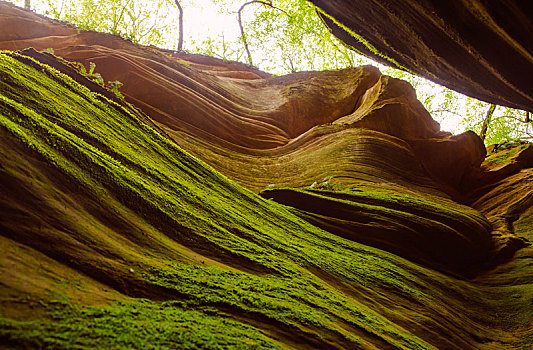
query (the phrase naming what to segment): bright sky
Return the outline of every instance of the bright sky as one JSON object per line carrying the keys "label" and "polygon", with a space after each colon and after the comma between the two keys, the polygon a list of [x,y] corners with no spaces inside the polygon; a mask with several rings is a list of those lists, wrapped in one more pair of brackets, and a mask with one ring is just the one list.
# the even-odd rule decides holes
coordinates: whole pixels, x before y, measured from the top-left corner
{"label": "bright sky", "polygon": [[190,0],[188,1],[184,1],[184,30],[186,36],[192,36],[194,39],[201,40],[219,35],[224,35],[228,37],[240,36],[237,18],[237,14],[218,13],[218,7],[210,0]]}
{"label": "bright sky", "polygon": [[[212,0],[180,0],[184,9],[184,26],[185,38],[189,37],[199,43],[208,38],[224,35],[225,38],[229,40],[240,36],[240,31],[237,20],[237,11],[241,4],[239,3],[231,8],[225,9],[225,11],[219,11],[219,6],[215,4]],[[444,118],[439,118],[442,130],[455,131],[459,128],[460,118],[451,114],[447,114]],[[443,97],[438,95],[441,87],[428,81],[424,86],[420,86],[418,90],[423,89],[425,94],[437,94],[436,101]],[[253,15],[253,4],[243,12],[243,20],[246,21],[246,17]],[[368,60],[369,63],[377,66],[384,72],[391,69],[387,67]],[[187,42],[184,42],[184,48],[187,49]],[[464,104],[467,100],[460,101]]]}
{"label": "bright sky", "polygon": [[[225,40],[229,42],[235,40],[240,36],[240,31],[237,20],[237,11],[241,4],[239,0],[233,6],[220,11],[220,5],[215,4],[214,0],[181,0],[181,4],[184,10],[184,49],[191,49],[194,41],[197,46],[205,40],[209,38],[221,37],[223,35]],[[48,7],[46,4],[55,3],[58,8],[61,8],[61,2],[70,0],[32,0],[32,9],[39,13],[45,13]],[[459,118],[449,115],[446,118],[439,120],[441,124],[441,129],[446,130],[454,131],[458,129]],[[168,5],[166,10],[169,14],[168,18],[171,22],[167,24],[173,27],[177,26],[178,11],[173,0],[168,0]],[[438,94],[439,86],[432,83],[422,83],[423,86],[418,86],[419,96],[425,94]],[[245,22],[253,16],[253,11],[256,6],[251,4],[243,13],[243,21]],[[170,37],[166,48],[175,49],[177,44],[177,38]],[[375,63],[367,59],[368,64],[373,64],[379,67],[382,72],[386,73],[391,69]],[[24,6],[24,0],[10,0],[20,6]],[[177,34],[177,27],[172,31]],[[413,85],[416,83],[411,81]],[[439,119],[438,116],[433,116]]]}
{"label": "bright sky", "polygon": [[[193,45],[198,47],[204,40],[223,36],[226,42],[236,41],[240,34],[236,13],[243,1],[234,1],[237,3],[219,12],[221,0],[180,0],[181,4],[184,10],[184,49],[190,50]],[[459,123],[469,108],[468,103],[473,103],[464,96],[456,93],[453,113],[433,113],[432,116],[441,123],[441,129],[456,132],[461,132],[463,128]],[[443,100],[445,90],[438,85],[420,78],[403,77],[415,87],[419,99],[423,101],[426,97],[434,95],[434,105]],[[70,0],[32,0],[32,8],[39,13],[45,13],[48,3],[55,3],[59,5],[64,1],[68,4]],[[169,27],[177,27],[178,12],[173,0],[168,0],[167,6]],[[175,49],[177,42],[177,28],[168,40],[167,48]],[[255,5],[250,5],[243,13],[244,22],[251,19]],[[380,68],[384,74],[394,74],[391,69],[378,64],[372,63]],[[20,6],[24,6],[24,0],[9,0]],[[255,57],[254,62],[260,61],[260,57]],[[144,4],[150,4],[147,0]],[[481,110],[486,107],[481,106]]]}

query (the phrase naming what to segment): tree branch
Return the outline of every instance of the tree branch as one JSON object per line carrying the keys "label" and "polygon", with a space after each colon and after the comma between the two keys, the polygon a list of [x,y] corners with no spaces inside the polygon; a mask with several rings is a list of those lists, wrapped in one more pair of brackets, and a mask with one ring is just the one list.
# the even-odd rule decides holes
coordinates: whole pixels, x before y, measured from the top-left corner
{"label": "tree branch", "polygon": [[456,115],[457,116],[462,117],[464,116],[454,111],[447,109],[436,109],[438,110],[427,111],[431,114],[440,113],[444,112]]}
{"label": "tree branch", "polygon": [[181,52],[183,48],[183,10],[180,4],[179,0],[175,0],[175,3],[179,11],[179,38],[177,50],[179,52]]}
{"label": "tree branch", "polygon": [[496,108],[496,104],[492,104],[489,108],[485,117],[480,134],[481,135],[479,135],[482,141],[485,141],[486,136],[488,128],[488,127],[490,124],[492,116]]}
{"label": "tree branch", "polygon": [[271,0],[269,1],[253,0],[245,3],[239,8],[238,13],[238,21],[244,46],[248,57],[248,64],[252,66],[253,64],[252,58],[244,30],[242,23],[242,12],[245,7],[251,4],[257,3],[262,5],[267,6],[280,11],[288,15],[285,11],[273,5]]}

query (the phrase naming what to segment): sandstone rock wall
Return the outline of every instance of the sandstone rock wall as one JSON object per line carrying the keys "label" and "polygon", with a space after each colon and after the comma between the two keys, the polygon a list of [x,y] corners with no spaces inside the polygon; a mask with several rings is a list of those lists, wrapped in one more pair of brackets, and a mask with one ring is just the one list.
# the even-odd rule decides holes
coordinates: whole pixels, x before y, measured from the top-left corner
{"label": "sandstone rock wall", "polygon": [[533,85],[530,80],[533,75],[533,15],[529,2],[509,0],[504,1],[456,0],[449,1],[431,0],[366,0],[360,1],[338,0],[310,0],[324,12],[324,20],[338,38],[365,55],[382,63],[409,71],[457,91],[484,101],[514,108],[533,111]]}

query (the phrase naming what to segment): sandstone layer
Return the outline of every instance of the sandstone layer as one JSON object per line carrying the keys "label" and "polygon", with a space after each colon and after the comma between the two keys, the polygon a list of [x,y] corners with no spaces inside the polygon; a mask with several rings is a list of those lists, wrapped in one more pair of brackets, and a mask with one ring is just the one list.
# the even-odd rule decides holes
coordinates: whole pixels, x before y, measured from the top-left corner
{"label": "sandstone layer", "polygon": [[339,0],[310,0],[323,11],[324,20],[332,30],[333,34],[359,52],[381,63],[409,71],[452,89],[487,102],[519,109],[533,111],[533,86],[531,79],[533,72],[533,15],[530,4],[517,0],[498,1],[462,0],[443,1],[437,0],[365,0],[361,1]]}
{"label": "sandstone layer", "polygon": [[[17,347],[160,347],[357,348],[436,348],[487,349],[531,346],[532,295],[532,218],[531,145],[495,149],[488,156],[480,139],[472,132],[455,136],[445,133],[422,106],[408,83],[385,76],[370,66],[327,72],[303,72],[278,78],[241,64],[140,46],[106,34],[81,31],[0,2],[0,28],[14,28],[0,33],[0,48],[8,50],[0,54],[0,292],[0,340]],[[74,64],[95,65],[105,82],[120,80],[125,101]]]}

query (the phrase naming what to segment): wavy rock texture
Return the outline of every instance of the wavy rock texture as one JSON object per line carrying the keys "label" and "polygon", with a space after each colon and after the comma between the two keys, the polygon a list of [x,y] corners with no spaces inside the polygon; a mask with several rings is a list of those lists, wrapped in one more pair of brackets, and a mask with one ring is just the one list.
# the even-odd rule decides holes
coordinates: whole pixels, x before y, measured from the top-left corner
{"label": "wavy rock texture", "polygon": [[365,0],[361,1],[339,0],[310,0],[323,11],[326,24],[331,28],[334,35],[363,54],[384,64],[407,70],[467,95],[495,104],[533,111],[533,86],[531,79],[533,72],[533,14],[529,2],[513,0],[499,1],[461,0],[442,1],[438,0]]}
{"label": "wavy rock texture", "polygon": [[93,61],[105,81],[120,80],[127,103],[76,70],[76,66],[47,53],[30,50],[21,53],[3,52],[0,56],[0,292],[0,341],[14,347],[105,347],[109,348],[184,347],[423,349],[427,348],[500,349],[531,346],[532,302],[531,197],[531,146],[495,149],[483,163],[487,151],[474,133],[455,136],[441,132],[407,83],[381,75],[376,68],[365,67],[329,72],[304,72],[277,78],[243,65],[137,46],[110,35],[79,31],[0,2],[0,26],[14,29],[0,32],[1,49],[53,48],[56,55],[86,65]]}

